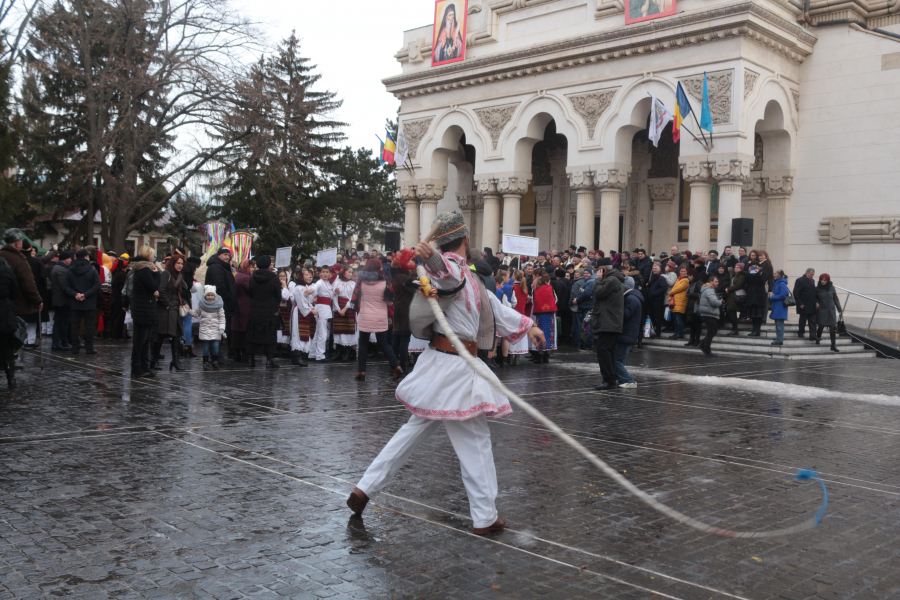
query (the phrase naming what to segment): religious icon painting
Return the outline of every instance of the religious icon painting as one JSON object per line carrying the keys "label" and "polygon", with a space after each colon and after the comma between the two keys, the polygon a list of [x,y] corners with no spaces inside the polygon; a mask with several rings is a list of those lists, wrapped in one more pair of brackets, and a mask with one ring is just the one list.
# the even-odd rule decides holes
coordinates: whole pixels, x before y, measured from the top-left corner
{"label": "religious icon painting", "polygon": [[435,0],[435,14],[433,34],[432,66],[443,65],[465,60],[465,47],[468,0]]}
{"label": "religious icon painting", "polygon": [[662,17],[674,15],[676,10],[676,0],[625,0],[625,10],[626,24],[634,23],[651,20]]}

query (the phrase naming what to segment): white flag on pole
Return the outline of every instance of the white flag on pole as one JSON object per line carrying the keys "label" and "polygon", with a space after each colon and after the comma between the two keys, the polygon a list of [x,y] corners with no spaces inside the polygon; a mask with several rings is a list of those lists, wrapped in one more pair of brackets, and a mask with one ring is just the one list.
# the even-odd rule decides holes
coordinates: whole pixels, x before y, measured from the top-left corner
{"label": "white flag on pole", "polygon": [[402,165],[406,162],[409,149],[409,145],[401,124],[398,128],[395,155],[395,165]]}
{"label": "white flag on pole", "polygon": [[648,137],[652,141],[654,146],[658,147],[659,140],[667,124],[673,119],[672,115],[660,101],[651,95],[652,102]]}

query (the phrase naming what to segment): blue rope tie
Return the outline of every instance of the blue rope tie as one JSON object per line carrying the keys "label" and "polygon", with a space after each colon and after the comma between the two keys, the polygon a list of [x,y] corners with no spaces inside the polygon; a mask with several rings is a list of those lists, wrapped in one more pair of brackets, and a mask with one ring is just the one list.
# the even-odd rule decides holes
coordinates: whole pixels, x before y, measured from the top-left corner
{"label": "blue rope tie", "polygon": [[827,491],[823,481],[815,470],[808,470],[800,469],[794,477],[801,482],[809,480],[815,480],[819,482],[823,490],[824,498],[822,504],[816,513],[815,518],[816,525],[818,526],[824,516],[827,509],[828,501]]}

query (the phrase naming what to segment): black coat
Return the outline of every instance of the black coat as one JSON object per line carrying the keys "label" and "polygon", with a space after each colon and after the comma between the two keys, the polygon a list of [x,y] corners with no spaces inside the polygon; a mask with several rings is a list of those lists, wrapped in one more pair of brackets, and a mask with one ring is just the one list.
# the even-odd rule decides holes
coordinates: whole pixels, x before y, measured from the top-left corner
{"label": "black coat", "polygon": [[250,305],[246,336],[247,344],[264,345],[277,344],[277,334],[282,328],[280,309],[282,293],[282,287],[277,275],[274,271],[260,269],[254,272],[250,279],[249,287],[250,293]]}
{"label": "black coat", "polygon": [[660,305],[664,304],[666,300],[668,292],[668,285],[666,279],[663,275],[655,275],[651,274],[650,282],[648,288],[648,298],[650,302]]}
{"label": "black coat", "polygon": [[18,325],[13,300],[19,296],[20,291],[16,274],[6,261],[0,258],[0,333],[11,333],[16,331]]}
{"label": "black coat", "polygon": [[748,268],[745,278],[744,288],[747,292],[747,296],[744,307],[749,308],[755,306],[762,307],[763,311],[767,310],[768,296],[766,289],[766,271],[760,270],[755,274],[750,273]]}
{"label": "black coat", "polygon": [[816,295],[819,306],[817,310],[816,324],[819,326],[833,326],[838,323],[837,312],[843,312],[836,290],[833,283],[829,282],[826,286],[816,285]]}
{"label": "black coat", "polygon": [[67,307],[71,305],[71,299],[65,293],[65,289],[68,277],[69,266],[62,262],[58,262],[51,271],[51,286],[52,306],[55,308]]}
{"label": "black coat", "polygon": [[626,344],[637,344],[639,337],[641,328],[645,314],[643,296],[638,290],[626,290],[623,297],[624,301],[623,324],[622,332],[617,341]]}
{"label": "black coat", "polygon": [[[644,283],[649,281],[652,275],[652,270],[653,262],[651,258],[646,255],[643,259],[637,260],[633,267],[640,271]],[[637,290],[637,284],[636,287]]]}
{"label": "black coat", "polygon": [[805,275],[798,278],[795,282],[793,293],[796,303],[796,314],[814,315],[817,313],[816,304],[817,293],[816,292],[816,284],[814,280],[808,279]]}
{"label": "black coat", "polygon": [[158,291],[161,273],[154,271],[150,262],[141,260],[131,262],[133,280],[130,301],[130,307],[133,321],[135,325],[148,326],[154,326],[158,323],[157,302],[154,293]]}
{"label": "black coat", "polygon": [[28,253],[25,258],[33,274],[37,290],[41,297],[43,302],[43,309],[40,313],[33,313],[29,315],[24,315],[23,320],[27,323],[32,323],[45,322],[49,321],[49,312],[52,299],[51,288],[48,286],[43,263],[39,258],[31,256]]}
{"label": "black coat", "polygon": [[174,276],[168,271],[164,270],[160,275],[158,291],[159,295],[157,299],[157,313],[158,317],[157,328],[157,336],[180,337],[183,333],[179,310],[180,302],[180,292],[185,284],[180,274]]}
{"label": "black coat", "polygon": [[[77,259],[70,265],[64,292],[71,300],[71,310],[76,311],[92,311],[97,309],[97,301],[101,288],[100,279],[96,269],[85,259]],[[75,298],[78,293],[84,294],[84,298],[81,302]]]}
{"label": "black coat", "polygon": [[205,279],[205,285],[212,285],[216,287],[218,294],[222,297],[226,315],[232,316],[238,313],[237,293],[234,276],[229,265],[224,262],[217,256],[211,256],[207,262],[207,269]]}

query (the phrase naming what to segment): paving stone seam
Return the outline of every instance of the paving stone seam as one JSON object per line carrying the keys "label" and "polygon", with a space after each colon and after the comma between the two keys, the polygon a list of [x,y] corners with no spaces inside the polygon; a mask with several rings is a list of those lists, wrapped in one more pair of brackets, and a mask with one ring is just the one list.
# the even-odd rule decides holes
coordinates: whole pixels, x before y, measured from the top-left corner
{"label": "paving stone seam", "polygon": [[[682,599],[601,573],[545,556],[490,538],[469,532],[388,506],[371,501],[371,504],[400,515],[428,523],[493,544],[501,545],[507,548],[584,572],[624,585],[674,600]],[[721,590],[691,582],[659,572],[633,565],[581,549],[541,538],[519,531],[508,529],[509,532],[527,536],[538,541],[609,561],[625,567],[649,573],[738,600],[750,600]],[[218,452],[176,437],[161,433],[164,436],[224,458],[230,459],[340,496],[344,495],[348,492],[335,490],[232,456]],[[194,434],[220,444],[239,449],[253,455],[303,469],[324,477],[352,486],[352,483],[333,476],[320,473],[300,465],[296,465],[241,448],[237,446],[198,434]],[[413,500],[390,494],[382,494],[468,520],[470,518]]]}

